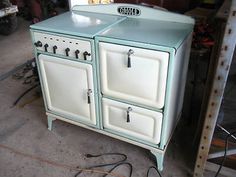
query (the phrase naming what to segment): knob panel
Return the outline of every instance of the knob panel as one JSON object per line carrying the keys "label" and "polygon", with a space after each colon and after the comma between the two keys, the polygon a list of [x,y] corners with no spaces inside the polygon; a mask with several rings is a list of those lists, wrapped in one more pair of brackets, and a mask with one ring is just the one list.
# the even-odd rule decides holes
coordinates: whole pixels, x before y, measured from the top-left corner
{"label": "knob panel", "polygon": [[39,32],[33,32],[34,38],[36,42],[34,44],[38,51],[41,51],[46,52],[60,56],[66,56],[72,59],[81,60],[86,60],[91,61],[92,59],[92,43],[91,45],[92,40],[88,39],[78,38],[76,37],[72,38],[71,36],[65,37],[67,36],[59,36],[52,34],[43,33]]}

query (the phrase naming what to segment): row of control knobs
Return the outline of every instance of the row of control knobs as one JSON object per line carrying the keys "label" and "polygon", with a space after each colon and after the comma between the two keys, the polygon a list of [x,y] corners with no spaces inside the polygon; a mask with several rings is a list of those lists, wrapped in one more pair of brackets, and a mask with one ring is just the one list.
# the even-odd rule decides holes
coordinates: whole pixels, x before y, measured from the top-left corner
{"label": "row of control knobs", "polygon": [[[46,53],[47,51],[48,53],[48,49],[49,45],[48,44],[44,44],[44,47],[43,45],[41,41],[38,41],[33,44],[37,47],[41,47],[43,46]],[[83,51],[84,60],[87,60],[87,56],[91,56],[91,54],[89,52],[85,51],[84,53]],[[73,53],[75,53],[75,57],[78,59],[79,58],[79,54],[80,52],[81,51],[77,50]],[[69,56],[70,48],[66,48],[65,50],[66,56]],[[57,47],[55,44],[53,47],[53,53],[56,54]]]}

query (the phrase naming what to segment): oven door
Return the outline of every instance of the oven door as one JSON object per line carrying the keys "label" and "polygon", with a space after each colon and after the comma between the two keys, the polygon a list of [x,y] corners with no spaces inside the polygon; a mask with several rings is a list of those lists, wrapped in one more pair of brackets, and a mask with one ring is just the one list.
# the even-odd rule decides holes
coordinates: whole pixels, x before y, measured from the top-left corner
{"label": "oven door", "polygon": [[62,115],[64,117],[75,121],[82,122],[95,125],[96,123],[95,104],[94,93],[93,76],[92,65],[88,64],[81,63],[43,54],[40,54],[38,57],[41,79],[42,86],[44,93],[48,110],[56,114]]}
{"label": "oven door", "polygon": [[139,48],[108,43],[100,42],[99,45],[99,59],[100,63],[101,83],[101,90],[104,95],[110,96],[115,98],[122,99],[136,103],[142,104],[148,106],[154,107],[159,109],[163,108],[165,96],[168,66],[169,53],[165,52]]}

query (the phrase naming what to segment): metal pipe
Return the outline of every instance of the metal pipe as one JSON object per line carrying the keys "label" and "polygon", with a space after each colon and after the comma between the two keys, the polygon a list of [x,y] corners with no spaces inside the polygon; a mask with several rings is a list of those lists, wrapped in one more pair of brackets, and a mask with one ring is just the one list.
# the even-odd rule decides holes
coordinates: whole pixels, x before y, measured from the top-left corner
{"label": "metal pipe", "polygon": [[[224,151],[220,151],[220,152],[213,153],[208,155],[208,159],[212,159],[216,158],[223,157],[225,152]],[[236,154],[236,149],[232,149],[230,150],[227,151],[227,156]]]}
{"label": "metal pipe", "polygon": [[229,135],[236,140],[236,138],[233,134],[232,136],[231,133],[225,129],[225,128],[218,124],[216,125],[223,131]]}

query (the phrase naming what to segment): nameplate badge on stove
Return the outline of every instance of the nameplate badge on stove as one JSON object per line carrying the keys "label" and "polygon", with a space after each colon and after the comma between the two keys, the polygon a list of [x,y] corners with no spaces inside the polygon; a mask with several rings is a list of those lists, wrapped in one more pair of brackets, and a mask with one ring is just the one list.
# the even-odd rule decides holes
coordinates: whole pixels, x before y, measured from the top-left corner
{"label": "nameplate badge on stove", "polygon": [[140,9],[135,7],[119,6],[117,9],[118,13],[122,15],[135,16],[139,16],[141,14],[141,10]]}

